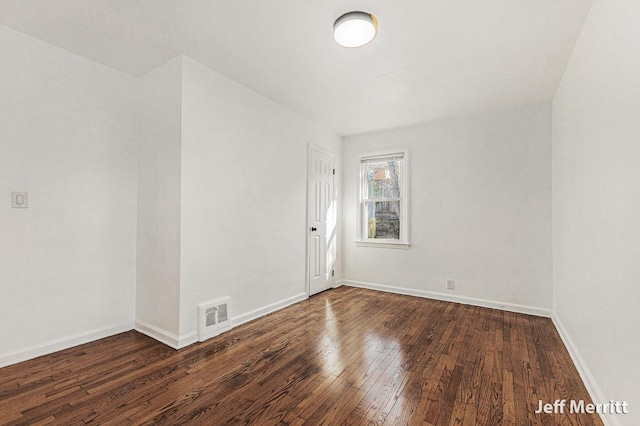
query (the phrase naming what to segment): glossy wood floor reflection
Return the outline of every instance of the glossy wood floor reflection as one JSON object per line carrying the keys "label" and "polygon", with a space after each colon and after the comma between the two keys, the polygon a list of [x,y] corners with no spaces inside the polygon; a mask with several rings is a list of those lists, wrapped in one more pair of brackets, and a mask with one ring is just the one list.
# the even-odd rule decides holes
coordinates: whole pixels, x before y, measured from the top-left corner
{"label": "glossy wood floor reflection", "polygon": [[584,387],[550,319],[463,305],[346,287],[341,287],[244,325],[214,339],[176,351],[134,331],[129,332],[5,368],[0,369],[0,423],[12,425],[59,424],[127,425],[131,424],[204,425],[241,424],[269,425],[412,424],[463,425],[602,424],[596,415],[534,415],[539,400],[550,403],[558,399],[590,400]]}

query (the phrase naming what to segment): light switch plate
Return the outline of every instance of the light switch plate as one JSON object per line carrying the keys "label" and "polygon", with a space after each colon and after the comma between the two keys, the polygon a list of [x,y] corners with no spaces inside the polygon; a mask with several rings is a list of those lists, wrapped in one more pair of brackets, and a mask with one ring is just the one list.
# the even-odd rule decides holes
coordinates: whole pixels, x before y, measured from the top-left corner
{"label": "light switch plate", "polygon": [[26,192],[12,192],[12,208],[28,208],[28,193]]}

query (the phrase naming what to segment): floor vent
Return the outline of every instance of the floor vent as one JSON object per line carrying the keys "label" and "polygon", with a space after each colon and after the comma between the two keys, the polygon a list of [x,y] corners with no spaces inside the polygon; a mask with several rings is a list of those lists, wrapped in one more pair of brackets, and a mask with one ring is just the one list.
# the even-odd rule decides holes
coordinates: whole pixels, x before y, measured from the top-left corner
{"label": "floor vent", "polygon": [[199,341],[204,341],[221,333],[231,328],[229,306],[230,298],[226,297],[198,305],[198,327]]}

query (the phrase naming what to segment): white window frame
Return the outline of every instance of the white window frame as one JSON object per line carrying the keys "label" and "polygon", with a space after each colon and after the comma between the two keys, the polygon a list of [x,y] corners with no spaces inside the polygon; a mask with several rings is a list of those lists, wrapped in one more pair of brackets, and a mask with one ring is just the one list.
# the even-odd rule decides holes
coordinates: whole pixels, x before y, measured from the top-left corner
{"label": "white window frame", "polygon": [[[370,152],[359,155],[359,160],[358,164],[359,170],[358,217],[358,231],[356,243],[356,247],[368,247],[402,249],[410,249],[409,234],[409,193],[408,189],[409,163],[409,153],[407,148]],[[366,214],[365,206],[367,201],[375,201],[363,198],[367,192],[367,184],[363,166],[367,160],[374,160],[377,158],[385,158],[402,156],[402,165],[399,184],[400,186],[400,235],[398,240],[394,239],[380,239],[368,238]]]}

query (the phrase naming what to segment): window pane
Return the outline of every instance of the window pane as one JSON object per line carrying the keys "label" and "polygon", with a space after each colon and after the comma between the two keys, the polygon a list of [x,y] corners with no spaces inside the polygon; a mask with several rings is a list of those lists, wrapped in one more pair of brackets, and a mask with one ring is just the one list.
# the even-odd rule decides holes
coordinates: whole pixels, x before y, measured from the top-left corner
{"label": "window pane", "polygon": [[365,202],[366,214],[367,237],[373,239],[400,239],[400,201],[375,201],[375,202]]}
{"label": "window pane", "polygon": [[400,198],[400,192],[399,179],[401,171],[401,165],[402,159],[389,159],[391,160],[381,162],[369,163],[364,164],[367,194],[365,194],[365,198],[372,199],[383,199],[388,198],[395,199]]}

